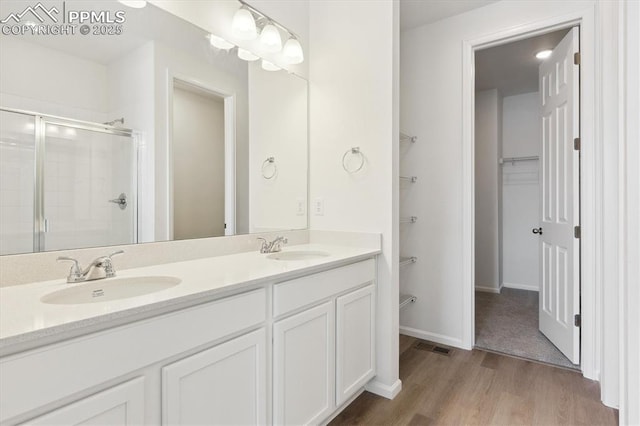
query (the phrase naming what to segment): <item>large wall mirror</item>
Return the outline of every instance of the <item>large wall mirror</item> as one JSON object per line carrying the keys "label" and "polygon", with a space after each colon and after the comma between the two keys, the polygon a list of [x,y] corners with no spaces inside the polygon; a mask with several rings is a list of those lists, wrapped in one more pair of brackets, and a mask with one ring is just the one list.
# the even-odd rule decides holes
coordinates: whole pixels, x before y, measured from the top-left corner
{"label": "large wall mirror", "polygon": [[[308,153],[308,81],[287,71],[265,71],[258,62],[241,61],[235,52],[213,48],[205,31],[150,4],[137,10],[115,1],[0,1],[0,185],[0,255],[65,249],[221,236],[307,227]],[[87,10],[127,19],[119,25],[75,25],[75,30],[63,30],[69,10]]]}

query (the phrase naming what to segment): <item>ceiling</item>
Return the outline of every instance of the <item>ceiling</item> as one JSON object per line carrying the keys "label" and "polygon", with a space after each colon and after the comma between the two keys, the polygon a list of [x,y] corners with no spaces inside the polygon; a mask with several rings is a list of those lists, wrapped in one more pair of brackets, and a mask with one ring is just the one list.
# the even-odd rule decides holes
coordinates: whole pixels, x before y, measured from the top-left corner
{"label": "ceiling", "polygon": [[542,50],[555,48],[569,30],[568,28],[538,36],[486,49],[477,51],[475,60],[476,86],[477,91],[497,88],[503,96],[507,96],[538,91],[538,68],[542,61],[536,58],[535,54]]}
{"label": "ceiling", "polygon": [[493,3],[498,0],[400,0],[400,27],[402,31],[431,23],[449,17],[459,14]]}

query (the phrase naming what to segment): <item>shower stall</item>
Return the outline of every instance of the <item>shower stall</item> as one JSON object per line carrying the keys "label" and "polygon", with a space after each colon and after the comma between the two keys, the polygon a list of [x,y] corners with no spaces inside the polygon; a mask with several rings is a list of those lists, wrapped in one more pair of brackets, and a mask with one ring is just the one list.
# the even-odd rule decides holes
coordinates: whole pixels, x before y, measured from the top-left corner
{"label": "shower stall", "polygon": [[86,122],[13,109],[0,108],[0,255],[136,243],[137,237],[137,143],[134,131],[97,123]]}

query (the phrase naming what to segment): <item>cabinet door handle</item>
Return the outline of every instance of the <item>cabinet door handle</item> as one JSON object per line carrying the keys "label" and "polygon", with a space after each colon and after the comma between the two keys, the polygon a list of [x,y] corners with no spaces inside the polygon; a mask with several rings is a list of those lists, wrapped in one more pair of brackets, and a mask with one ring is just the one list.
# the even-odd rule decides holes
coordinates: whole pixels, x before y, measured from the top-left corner
{"label": "cabinet door handle", "polygon": [[534,234],[542,235],[543,233],[542,228],[540,227],[538,228],[533,228],[532,231]]}

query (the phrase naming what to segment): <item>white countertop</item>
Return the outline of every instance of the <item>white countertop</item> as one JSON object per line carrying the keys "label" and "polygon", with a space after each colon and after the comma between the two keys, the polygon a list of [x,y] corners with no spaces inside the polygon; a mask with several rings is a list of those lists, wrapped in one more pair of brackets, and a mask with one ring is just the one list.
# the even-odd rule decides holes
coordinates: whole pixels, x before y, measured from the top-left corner
{"label": "white countertop", "polygon": [[268,259],[267,255],[256,252],[249,252],[117,271],[117,277],[160,276],[170,276],[179,278],[183,281],[177,286],[150,294],[112,301],[67,305],[46,304],[40,301],[43,296],[70,286],[80,286],[87,283],[68,284],[65,277],[55,280],[0,288],[0,356],[9,354],[142,319],[205,302],[233,292],[270,282],[280,281],[370,257],[380,253],[380,249],[324,244],[304,244],[286,247],[283,251],[299,251],[303,250],[328,252],[329,256],[307,260],[284,261]]}

